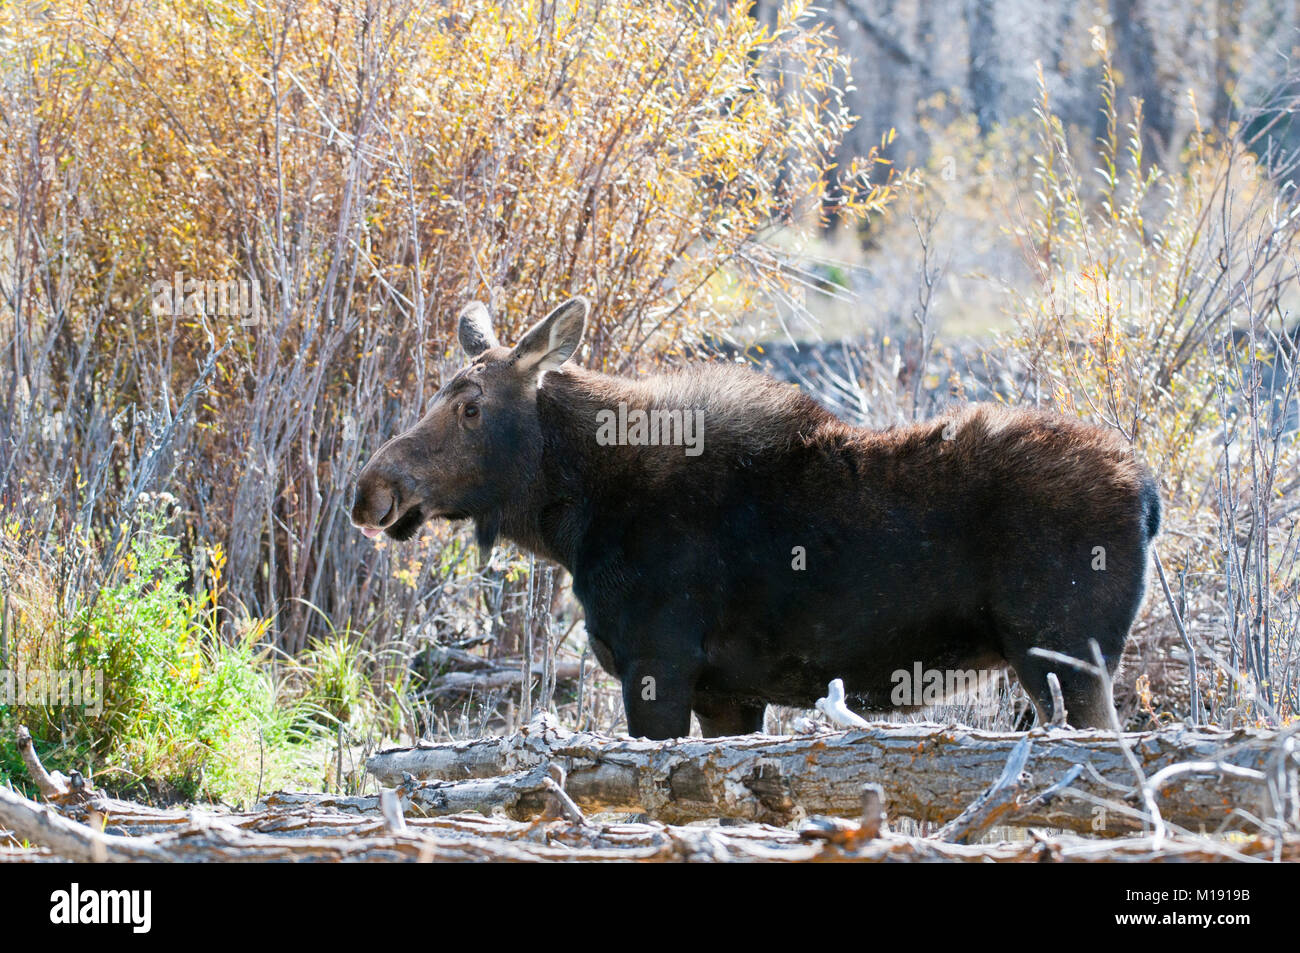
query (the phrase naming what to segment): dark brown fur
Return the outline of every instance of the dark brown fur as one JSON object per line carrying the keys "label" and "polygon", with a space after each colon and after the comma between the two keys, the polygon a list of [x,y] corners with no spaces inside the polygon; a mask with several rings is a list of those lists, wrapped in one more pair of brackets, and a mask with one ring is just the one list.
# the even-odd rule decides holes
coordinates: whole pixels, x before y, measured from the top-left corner
{"label": "dark brown fur", "polygon": [[[765,703],[808,706],[839,676],[855,704],[874,711],[891,708],[892,674],[920,663],[929,670],[1014,667],[1041,712],[1051,712],[1046,674],[1057,673],[1073,725],[1104,725],[1110,700],[1095,678],[1031,654],[1038,647],[1090,660],[1089,639],[1096,639],[1112,671],[1143,595],[1147,547],[1159,526],[1159,503],[1151,477],[1118,435],[1046,412],[974,405],[918,425],[875,432],[846,425],[796,389],[740,368],[710,365],[638,381],[611,377],[564,364],[580,339],[586,303],[568,302],[532,330],[514,351],[498,346],[478,313],[461,335],[476,360],[446,384],[419,425],[382,447],[360,476],[352,519],[406,539],[430,516],[474,518],[484,548],[501,534],[569,569],[598,659],[623,685],[630,732],[657,738],[685,734],[694,709],[708,734],[758,730]],[[622,403],[631,408],[703,411],[703,454],[691,458],[678,446],[600,446],[595,415]],[[796,546],[806,553],[806,569],[792,568]],[[1104,550],[1105,569],[1095,569],[1098,547]]]}

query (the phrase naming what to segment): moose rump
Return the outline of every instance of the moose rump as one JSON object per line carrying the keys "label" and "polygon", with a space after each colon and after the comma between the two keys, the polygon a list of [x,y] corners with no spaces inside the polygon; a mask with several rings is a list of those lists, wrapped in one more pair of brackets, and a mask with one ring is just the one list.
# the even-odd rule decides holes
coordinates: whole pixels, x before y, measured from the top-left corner
{"label": "moose rump", "polygon": [[[738,367],[706,365],[667,375],[632,380],[590,372],[568,362],[581,340],[588,305],[575,298],[532,327],[513,350],[499,346],[481,305],[461,314],[461,343],[473,361],[442,387],[425,419],[381,448],[359,477],[352,519],[364,531],[406,538],[429,516],[472,517],[484,548],[501,534],[569,569],[598,661],[621,682],[630,734],[658,738],[686,735],[693,710],[707,735],[760,731],[766,703],[810,706],[833,678],[843,678],[850,702],[868,711],[896,710],[898,672],[1014,669],[1043,717],[1052,711],[1048,672],[1059,678],[1071,725],[1106,724],[1112,702],[1099,679],[1034,654],[1036,647],[1090,661],[1093,638],[1113,672],[1143,595],[1147,549],[1159,526],[1159,501],[1152,478],[1118,435],[1047,412],[973,405],[921,424],[878,431],[849,426],[791,387]],[[612,443],[600,423],[636,413],[699,422],[693,444],[640,439],[629,430]]]}

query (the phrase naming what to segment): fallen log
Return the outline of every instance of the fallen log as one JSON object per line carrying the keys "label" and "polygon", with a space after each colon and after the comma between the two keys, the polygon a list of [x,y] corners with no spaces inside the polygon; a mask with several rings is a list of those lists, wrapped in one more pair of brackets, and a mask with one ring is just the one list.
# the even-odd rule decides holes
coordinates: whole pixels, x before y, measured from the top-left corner
{"label": "fallen log", "polygon": [[[875,782],[886,791],[891,815],[944,824],[955,820],[1002,777],[1009,758],[1026,736],[930,724],[876,724],[867,729],[798,736],[745,736],[653,742],[566,731],[545,715],[512,736],[384,750],[368,759],[367,770],[383,784],[398,784],[403,778],[455,780],[478,779],[529,771],[553,760],[567,772],[566,792],[585,812],[638,812],[673,825],[726,816],[783,825],[803,815],[856,816],[861,809],[862,785]],[[1192,831],[1238,826],[1250,818],[1284,817],[1296,798],[1294,753],[1282,750],[1283,733],[1251,729],[1228,731],[1180,727],[1123,736],[1147,777],[1174,765],[1193,762],[1191,769],[1170,774],[1157,796],[1165,823]],[[1108,731],[1041,729],[1031,732],[1032,749],[1015,784],[1016,808],[997,815],[998,824],[1046,827],[1113,836],[1145,829],[1137,780],[1118,738]],[[1278,787],[1247,777],[1252,772],[1288,779],[1278,804]],[[1285,772],[1279,772],[1279,756],[1291,759]],[[1248,771],[1222,770],[1221,764]]]}
{"label": "fallen log", "polygon": [[1023,770],[1033,747],[1027,734],[1013,751],[998,779],[956,818],[946,824],[934,835],[937,839],[957,843],[971,843],[996,823],[1023,812],[1022,787],[1026,780]]}
{"label": "fallen log", "polygon": [[1228,845],[1203,837],[1140,837],[1101,841],[1069,835],[990,845],[967,845],[888,834],[875,835],[855,824],[843,821],[828,830],[800,831],[757,825],[738,827],[682,827],[659,824],[596,824],[564,820],[530,823],[471,815],[414,820],[398,833],[388,831],[380,815],[361,818],[354,814],[266,810],[250,815],[213,816],[195,812],[173,812],[188,823],[166,835],[128,836],[106,834],[58,815],[55,811],[0,787],[0,822],[37,849],[0,849],[0,862],[46,861],[262,862],[277,861],[356,862],[424,861],[457,862],[850,862],[1179,862],[1300,861],[1300,837],[1252,837]]}
{"label": "fallen log", "polygon": [[[584,817],[563,789],[569,780],[558,763],[550,762],[509,778],[419,782],[411,778],[376,798],[278,792],[251,813],[152,808],[109,798],[85,784],[56,783],[43,786],[55,810],[0,789],[0,825],[38,848],[0,848],[0,861],[118,860],[123,861],[252,861],[285,860],[338,861],[438,860],[459,861],[594,861],[1035,862],[1300,861],[1300,838],[1292,832],[1228,842],[1205,837],[1157,835],[1100,842],[1071,836],[1049,838],[1031,830],[1031,842],[974,846],[957,842],[986,827],[1012,800],[1019,804],[1031,742],[1022,736],[995,784],[950,827],[925,840],[886,832],[881,823],[883,792],[876,784],[862,788],[862,821],[815,816],[795,830],[758,824],[717,828],[686,828],[654,823],[597,824]],[[458,787],[461,798],[491,782],[539,799],[545,820],[529,822],[473,813],[425,816],[425,805],[446,806],[423,794]],[[32,747],[25,760],[33,777],[50,779]]]}
{"label": "fallen log", "polygon": [[[458,782],[436,780],[422,783],[398,783],[396,791],[404,814],[419,817],[443,816],[471,811],[487,814],[499,812],[520,819],[539,816],[548,806],[549,791],[545,764],[529,770],[496,777],[476,778]],[[360,814],[373,814],[380,810],[379,796],[344,797],[333,795],[301,794],[278,792],[266,798],[266,807],[278,809],[291,809],[302,806]]]}
{"label": "fallen log", "polygon": [[[462,650],[442,647],[430,654],[430,660],[439,671],[421,692],[428,697],[441,699],[485,694],[518,688],[521,678],[522,658],[487,658]],[[575,684],[581,676],[582,668],[579,662],[557,661],[554,672],[557,684]],[[532,673],[540,678],[546,671],[541,662],[532,664]]]}
{"label": "fallen log", "polygon": [[[357,831],[368,830],[383,817],[382,796],[348,796],[326,793],[275,792],[247,812],[161,809],[97,795],[78,801],[53,799],[60,815],[111,834],[137,837],[181,831],[208,820],[250,830],[279,830],[298,836],[310,831],[341,832],[354,826]],[[403,815],[412,820],[479,813],[521,820],[541,817],[556,803],[557,795],[544,767],[497,778],[477,779],[461,782],[435,781],[400,785],[393,793]]]}
{"label": "fallen log", "polygon": [[64,859],[81,862],[128,861],[161,861],[169,858],[148,839],[115,837],[63,817],[52,808],[38,804],[0,786],[0,824],[19,838],[47,847]]}
{"label": "fallen log", "polygon": [[[471,672],[449,672],[431,682],[425,693],[431,697],[441,698],[474,695],[483,695],[493,691],[503,691],[518,687],[521,679],[519,665],[511,669],[495,667]],[[578,665],[574,663],[562,663],[556,667],[556,680],[559,685],[578,681]],[[540,677],[543,673],[542,665],[538,664],[533,667],[533,674]]]}
{"label": "fallen log", "polygon": [[[949,824],[927,839],[887,832],[881,825],[882,788],[875,783],[856,788],[862,822],[816,815],[795,830],[758,824],[719,828],[648,824],[599,824],[585,817],[569,794],[574,780],[554,754],[595,744],[624,758],[627,744],[664,747],[571,735],[543,716],[507,742],[507,764],[536,759],[535,766],[506,776],[421,782],[410,776],[378,798],[277,792],[251,812],[158,809],[108,798],[80,779],[46,772],[27,737],[23,760],[53,808],[0,788],[0,829],[14,832],[0,852],[2,861],[380,861],[403,860],[490,861],[546,861],[1079,862],[1142,862],[1300,861],[1300,837],[1279,823],[1274,831],[1231,841],[1159,829],[1153,835],[1102,841],[1071,836],[1047,837],[1033,830],[1025,843],[967,844],[1011,811],[1027,813],[1049,803],[1086,774],[1106,783],[1091,760],[1076,761],[1059,780],[1044,788],[1027,770],[1035,744],[1081,741],[1077,733],[1049,732],[1009,736],[1015,742],[994,783]],[[1179,762],[1150,774],[1151,760],[1166,754],[1146,735],[1127,739],[1145,776],[1148,795],[1204,773],[1217,773],[1236,781],[1269,777],[1280,822],[1295,805],[1295,748],[1288,733],[1242,732],[1212,760]],[[1173,752],[1223,739],[1213,733],[1157,733]],[[865,733],[849,732],[814,737],[820,752]],[[713,739],[714,758],[732,742],[787,744],[795,739]],[[898,728],[920,731],[924,737],[957,730],[923,726],[874,726],[867,734]],[[1227,757],[1263,759],[1260,770],[1229,763]],[[448,813],[469,804],[496,814]],[[486,770],[485,742],[477,742],[477,766]],[[421,753],[441,752],[463,746],[425,746]],[[679,758],[677,768],[710,769]],[[979,733],[983,742],[1006,739]]]}

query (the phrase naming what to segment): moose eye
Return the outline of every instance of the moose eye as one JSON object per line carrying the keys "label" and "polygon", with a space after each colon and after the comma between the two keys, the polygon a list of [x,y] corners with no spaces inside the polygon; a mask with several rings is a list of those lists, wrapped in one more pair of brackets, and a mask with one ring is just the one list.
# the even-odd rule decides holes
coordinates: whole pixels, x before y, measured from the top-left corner
{"label": "moose eye", "polygon": [[474,418],[478,416],[479,412],[479,408],[477,404],[473,403],[468,403],[464,405],[462,412],[465,418]]}

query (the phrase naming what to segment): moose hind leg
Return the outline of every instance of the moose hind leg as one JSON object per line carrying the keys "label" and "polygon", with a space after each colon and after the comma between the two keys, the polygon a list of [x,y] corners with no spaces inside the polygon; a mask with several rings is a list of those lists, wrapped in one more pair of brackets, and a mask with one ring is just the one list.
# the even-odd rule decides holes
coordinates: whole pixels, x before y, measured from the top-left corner
{"label": "moose hind leg", "polygon": [[699,720],[703,737],[719,737],[754,733],[762,731],[766,706],[717,701],[712,699],[702,699],[697,697],[693,704],[693,709]]}
{"label": "moose hind leg", "polygon": [[[1109,727],[1114,707],[1108,684],[1090,672],[1032,654],[1027,650],[1013,654],[1008,660],[1037,710],[1039,725],[1048,725],[1054,716],[1054,703],[1047,675],[1054,672],[1059,682],[1068,725],[1075,728],[1095,727],[1100,728]],[[1066,653],[1091,665],[1090,653]],[[1117,662],[1107,659],[1107,668],[1112,675]]]}

